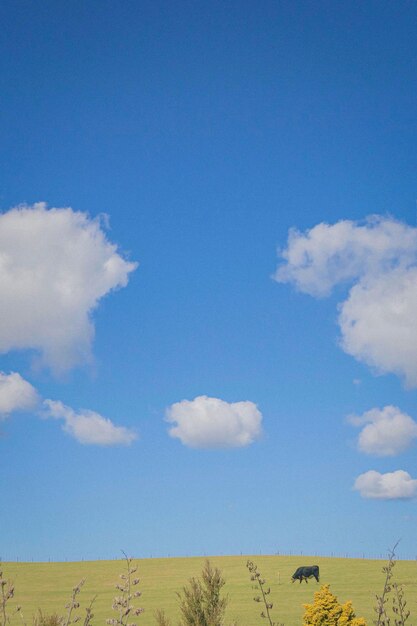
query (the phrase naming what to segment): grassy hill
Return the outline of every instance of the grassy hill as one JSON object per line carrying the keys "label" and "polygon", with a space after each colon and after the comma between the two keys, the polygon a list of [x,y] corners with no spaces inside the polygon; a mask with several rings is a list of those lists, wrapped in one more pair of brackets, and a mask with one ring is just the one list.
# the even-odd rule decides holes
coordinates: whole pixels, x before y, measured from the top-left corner
{"label": "grassy hill", "polygon": [[[253,560],[271,588],[271,600],[274,604],[273,619],[288,626],[301,625],[304,603],[311,603],[314,593],[320,587],[313,578],[308,584],[290,583],[291,575],[299,565],[319,564],[320,568],[321,583],[329,583],[341,603],[351,599],[357,615],[362,616],[371,624],[374,617],[375,594],[382,592],[384,581],[382,570],[383,561],[375,560],[287,556],[210,556],[211,564],[220,568],[226,581],[225,592],[230,596],[226,622],[237,621],[240,626],[266,626],[265,620],[259,617],[261,606],[253,601],[254,592],[246,566],[247,557]],[[33,615],[40,607],[45,615],[54,612],[62,614],[71,594],[71,589],[83,578],[87,579],[80,595],[81,609],[87,606],[91,598],[96,595],[93,625],[105,624],[105,618],[114,617],[111,606],[119,576],[126,569],[123,560],[61,563],[1,563],[4,576],[15,583],[14,605],[21,604],[27,626],[31,625]],[[155,625],[154,612],[157,608],[163,608],[176,626],[178,611],[176,592],[181,590],[190,577],[199,575],[204,564],[205,558],[194,557],[190,558],[144,559],[136,560],[140,582],[137,588],[142,592],[142,597],[137,599],[137,605],[144,608],[145,612],[134,620],[140,626]],[[411,613],[410,623],[414,623],[417,616],[417,561],[398,561],[394,569],[394,580],[403,586]],[[21,619],[14,617],[11,624],[21,624]]]}

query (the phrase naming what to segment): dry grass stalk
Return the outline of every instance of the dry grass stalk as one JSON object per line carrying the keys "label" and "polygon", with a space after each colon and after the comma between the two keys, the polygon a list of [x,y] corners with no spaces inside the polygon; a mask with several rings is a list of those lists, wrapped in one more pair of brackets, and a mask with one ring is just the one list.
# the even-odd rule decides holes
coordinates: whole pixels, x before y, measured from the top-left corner
{"label": "dry grass stalk", "polygon": [[398,583],[393,583],[392,587],[394,591],[393,604],[393,611],[395,615],[395,626],[403,626],[410,615],[410,611],[406,607],[407,603],[404,597],[404,593],[401,585],[396,584]]}
{"label": "dry grass stalk", "polygon": [[109,626],[137,626],[137,624],[128,621],[132,615],[137,616],[143,613],[144,609],[135,607],[132,603],[133,598],[137,598],[141,596],[141,591],[133,591],[133,588],[141,581],[133,576],[137,570],[137,566],[132,566],[132,560],[123,552],[126,563],[126,574],[121,574],[120,578],[122,582],[116,585],[116,589],[121,593],[115,597],[113,601],[112,609],[117,612],[117,617],[105,620]]}
{"label": "dry grass stalk", "polygon": [[7,610],[7,605],[9,601],[14,595],[14,586],[2,576],[4,572],[0,571],[0,588],[1,592],[0,605],[0,626],[6,626],[9,620]]}
{"label": "dry grass stalk", "polygon": [[53,613],[48,615],[44,615],[40,609],[38,609],[38,614],[35,616],[33,618],[32,626],[61,626],[63,618],[56,613]]}
{"label": "dry grass stalk", "polygon": [[253,598],[255,602],[263,603],[265,610],[262,610],[261,617],[269,621],[270,626],[278,626],[277,622],[273,622],[270,611],[273,607],[273,603],[266,597],[270,595],[271,589],[266,587],[266,580],[262,578],[261,574],[258,571],[256,564],[248,559],[246,566],[250,573],[251,577],[251,581],[257,583],[252,587],[261,593],[261,595],[257,595]]}
{"label": "dry grass stalk", "polygon": [[391,618],[388,612],[388,604],[391,592],[395,592],[392,601],[392,610],[394,614],[394,620],[395,626],[403,626],[409,617],[411,612],[406,608],[407,603],[405,599],[402,586],[392,582],[393,571],[396,561],[395,562],[396,555],[395,551],[399,542],[398,540],[394,547],[389,551],[388,558],[388,563],[381,569],[385,575],[383,591],[381,595],[376,595],[377,603],[373,610],[377,613],[377,617],[374,621],[375,626],[390,626],[391,622]]}
{"label": "dry grass stalk", "polygon": [[73,589],[71,599],[69,603],[64,607],[68,610],[66,616],[62,617],[61,626],[69,626],[72,624],[77,623],[81,618],[77,615],[73,616],[73,611],[79,608],[80,604],[77,598],[86,579],[82,579]]}
{"label": "dry grass stalk", "polygon": [[165,611],[160,609],[157,609],[154,614],[155,619],[158,626],[171,626],[171,622],[169,618],[166,615]]}
{"label": "dry grass stalk", "polygon": [[[0,626],[7,626],[10,622],[10,616],[8,610],[8,605],[10,601],[14,596],[15,589],[14,584],[10,581],[5,579],[1,570],[0,572]],[[21,614],[21,608],[19,605],[12,614]]]}

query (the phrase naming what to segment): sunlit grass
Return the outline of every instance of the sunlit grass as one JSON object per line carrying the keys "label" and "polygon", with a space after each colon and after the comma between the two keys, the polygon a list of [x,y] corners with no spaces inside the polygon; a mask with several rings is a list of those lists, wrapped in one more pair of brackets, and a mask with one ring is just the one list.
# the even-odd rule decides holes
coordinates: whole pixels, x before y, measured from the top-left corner
{"label": "sunlit grass", "polygon": [[[272,614],[274,621],[284,622],[286,626],[300,626],[303,612],[303,603],[309,603],[319,586],[313,579],[307,584],[291,583],[291,575],[298,566],[316,564],[320,566],[320,583],[329,583],[332,591],[341,602],[352,600],[356,615],[365,617],[370,626],[374,617],[375,594],[382,592],[384,577],[381,570],[385,562],[380,560],[351,559],[290,556],[251,556],[210,557],[211,564],[221,569],[226,582],[225,591],[229,596],[227,623],[235,620],[242,626],[255,626],[264,622],[259,616],[261,606],[253,601],[254,592],[246,566],[247,558],[253,560],[271,588]],[[13,603],[21,605],[26,623],[30,626],[32,616],[40,607],[43,613],[64,613],[64,607],[70,597],[72,588],[83,578],[87,578],[80,596],[81,608],[86,607],[93,596],[97,595],[93,611],[95,615],[92,624],[104,624],[106,618],[112,617],[112,601],[116,593],[115,586],[119,581],[119,574],[124,571],[125,563],[121,560],[63,563],[2,563],[3,574],[14,581],[16,590]],[[143,594],[135,603],[146,611],[134,620],[138,625],[147,626],[155,625],[154,612],[157,608],[164,609],[175,625],[179,616],[176,592],[181,590],[190,577],[200,575],[206,558],[195,557],[191,558],[179,558],[137,559],[139,582],[138,588]],[[395,567],[394,580],[404,585],[405,594],[411,613],[410,624],[417,613],[417,561],[398,561]],[[12,624],[21,624],[20,618],[15,617]]]}

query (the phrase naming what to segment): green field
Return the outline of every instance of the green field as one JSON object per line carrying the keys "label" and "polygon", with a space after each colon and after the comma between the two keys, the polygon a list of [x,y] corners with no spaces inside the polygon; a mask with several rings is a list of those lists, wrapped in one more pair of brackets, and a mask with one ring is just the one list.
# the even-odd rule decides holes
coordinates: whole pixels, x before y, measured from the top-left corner
{"label": "green field", "polygon": [[[374,617],[373,607],[376,593],[382,593],[384,581],[382,570],[385,561],[376,560],[286,556],[223,556],[210,558],[210,562],[221,569],[226,582],[225,591],[229,597],[227,624],[235,620],[242,626],[253,626],[266,623],[259,616],[261,606],[252,600],[254,593],[246,565],[247,558],[253,560],[271,588],[271,599],[274,604],[273,619],[288,626],[301,625],[303,610],[302,604],[312,601],[314,592],[320,588],[313,578],[308,584],[290,583],[290,577],[298,565],[316,564],[320,566],[321,583],[329,583],[340,603],[351,599],[357,616],[364,616],[370,625]],[[1,563],[4,577],[15,582],[15,598],[13,602],[21,605],[26,623],[30,626],[33,616],[40,607],[44,613],[63,613],[72,589],[83,577],[87,579],[80,595],[81,609],[88,605],[91,598],[96,595],[93,624],[104,624],[106,618],[113,617],[111,605],[119,575],[125,568],[124,561],[104,561],[61,563]],[[205,558],[194,557],[136,560],[140,582],[137,588],[143,592],[136,604],[146,609],[144,613],[134,620],[139,626],[150,626],[155,623],[154,610],[163,607],[176,626],[178,615],[176,592],[180,590],[190,577],[200,575]],[[404,585],[405,594],[411,613],[410,624],[414,623],[417,615],[417,561],[398,561],[394,569],[394,580]],[[13,618],[11,624],[21,624],[21,619]]]}

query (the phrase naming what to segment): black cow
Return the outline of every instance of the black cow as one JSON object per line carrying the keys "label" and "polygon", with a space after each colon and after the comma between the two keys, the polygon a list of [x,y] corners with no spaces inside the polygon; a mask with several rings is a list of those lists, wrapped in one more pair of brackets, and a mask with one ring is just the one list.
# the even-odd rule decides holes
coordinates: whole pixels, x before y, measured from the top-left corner
{"label": "black cow", "polygon": [[304,579],[307,584],[308,580],[307,579],[314,576],[317,582],[319,582],[319,568],[316,564],[312,566],[306,566],[298,567],[292,577],[292,582],[295,582],[295,580],[299,580],[300,584]]}

